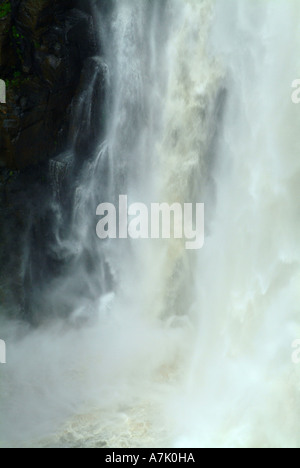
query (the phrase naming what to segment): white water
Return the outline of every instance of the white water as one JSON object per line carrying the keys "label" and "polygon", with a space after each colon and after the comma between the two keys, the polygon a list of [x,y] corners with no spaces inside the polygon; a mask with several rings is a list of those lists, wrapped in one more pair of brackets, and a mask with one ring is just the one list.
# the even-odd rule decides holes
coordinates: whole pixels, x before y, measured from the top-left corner
{"label": "white water", "polygon": [[[114,95],[106,140],[80,191],[86,194],[79,200],[77,221],[94,215],[94,193],[99,182],[96,169],[104,163],[109,165],[107,202],[126,190],[132,201],[206,201],[206,243],[204,249],[189,256],[179,241],[167,243],[143,242],[108,244],[102,251],[118,285],[115,291],[84,307],[97,310],[97,320],[83,329],[70,329],[62,323],[29,333],[11,324],[7,346],[7,367],[2,367],[1,436],[3,446],[15,445],[96,447],[105,444],[111,447],[299,447],[300,368],[291,363],[291,342],[299,337],[299,220],[298,211],[300,164],[300,108],[291,103],[291,84],[300,72],[300,8],[296,0],[255,1],[251,0],[170,0],[165,16],[158,0],[149,7],[147,0],[118,0],[112,26],[112,36],[105,46]],[[88,238],[86,225],[75,226],[74,243],[82,249]],[[83,314],[81,303],[74,312],[74,318]]]}

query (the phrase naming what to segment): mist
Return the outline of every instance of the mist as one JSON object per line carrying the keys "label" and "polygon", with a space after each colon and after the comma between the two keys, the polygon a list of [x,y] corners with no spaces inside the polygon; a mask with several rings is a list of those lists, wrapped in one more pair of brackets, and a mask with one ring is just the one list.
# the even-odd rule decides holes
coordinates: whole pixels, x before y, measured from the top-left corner
{"label": "mist", "polygon": [[[104,73],[107,90],[105,104],[106,126],[96,150],[78,166],[75,157],[76,138],[70,151],[51,164],[56,183],[49,204],[53,214],[51,248],[73,262],[41,291],[36,288],[36,314],[47,318],[34,328],[25,322],[1,319],[1,339],[5,340],[7,364],[0,366],[0,447],[194,447],[282,448],[299,447],[300,368],[292,359],[292,343],[300,337],[299,310],[300,251],[299,246],[300,108],[292,102],[292,84],[299,74],[300,7],[297,1],[209,0],[118,0],[105,20],[95,5],[104,55],[98,59],[73,124],[79,128],[83,111],[89,113],[100,73]],[[185,239],[98,239],[96,208],[103,203],[117,204],[121,194],[127,194],[129,203],[205,203],[205,242],[201,250],[186,250]],[[61,203],[60,171],[65,170],[67,162],[70,204]],[[23,257],[31,258],[26,243]]]}

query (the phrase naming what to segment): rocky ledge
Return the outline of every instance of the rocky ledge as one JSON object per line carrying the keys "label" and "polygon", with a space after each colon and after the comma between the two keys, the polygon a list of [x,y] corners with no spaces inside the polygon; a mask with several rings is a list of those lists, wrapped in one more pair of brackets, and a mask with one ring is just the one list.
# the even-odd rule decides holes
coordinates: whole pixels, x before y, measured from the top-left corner
{"label": "rocky ledge", "polygon": [[0,0],[0,78],[5,81],[7,90],[7,104],[0,104],[0,168],[13,171],[23,170],[29,167],[43,163],[64,149],[67,143],[72,102],[80,87],[82,71],[87,60],[97,54],[98,45],[93,18],[91,1],[85,0]]}
{"label": "rocky ledge", "polygon": [[95,105],[93,119],[86,117],[79,104],[86,98],[82,93],[86,88],[92,76],[97,76],[91,102],[99,102],[104,91],[101,54],[95,22],[97,15],[93,10],[99,7],[104,15],[112,4],[111,0],[0,0],[0,79],[5,81],[7,90],[7,103],[0,105],[0,317],[4,313],[11,317],[16,316],[32,320],[33,310],[40,309],[40,303],[35,307],[35,293],[45,289],[50,280],[58,275],[66,262],[51,251],[53,214],[51,210],[53,193],[53,182],[49,169],[54,159],[69,148],[72,141],[73,150],[84,153],[79,158],[88,157],[87,149],[99,133],[100,126],[89,122],[103,120],[101,106]]}

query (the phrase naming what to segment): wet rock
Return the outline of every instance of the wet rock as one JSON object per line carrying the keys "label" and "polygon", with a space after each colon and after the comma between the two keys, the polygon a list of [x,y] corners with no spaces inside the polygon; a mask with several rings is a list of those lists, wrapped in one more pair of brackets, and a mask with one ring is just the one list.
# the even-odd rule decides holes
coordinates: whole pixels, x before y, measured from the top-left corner
{"label": "wet rock", "polygon": [[[84,122],[86,134],[81,138],[75,139],[74,118],[78,103],[92,73],[97,69],[96,78],[100,88],[93,91],[95,103],[90,117],[100,120],[103,111],[98,98],[104,95],[105,67],[102,61],[92,58],[99,54],[95,28],[89,0],[0,0],[0,79],[5,79],[7,86],[7,104],[0,104],[0,313],[5,310],[10,316],[29,317],[35,299],[34,290],[47,283],[49,279],[55,277],[66,262],[62,253],[60,258],[44,245],[55,245],[55,240],[49,240],[51,219],[54,215],[49,209],[53,195],[53,180],[60,184],[68,176],[69,165],[49,164],[74,141],[78,152],[97,137],[96,122],[88,132],[88,115]],[[66,194],[56,189],[57,195],[66,200]],[[87,155],[82,150],[81,159]],[[40,303],[36,309],[41,311]]]}
{"label": "wet rock", "polygon": [[[105,99],[108,77],[108,69],[106,63],[101,59],[97,57],[87,59],[85,65],[82,71],[79,85],[72,104],[71,112],[72,116],[70,128],[70,134],[69,138],[73,145],[77,161],[82,161],[87,159],[95,143],[102,140],[105,128]],[[91,102],[90,108],[86,106],[86,102]]]}
{"label": "wet rock", "polygon": [[39,164],[48,160],[64,149],[68,142],[72,100],[77,94],[86,60],[97,53],[97,42],[93,18],[88,7],[89,1],[85,2],[84,8],[80,8],[81,2],[71,0],[67,1],[49,0],[14,0],[8,3],[2,18],[0,8],[0,78],[5,79],[7,84],[7,105],[0,105],[0,166],[15,170],[22,170],[29,166]]}

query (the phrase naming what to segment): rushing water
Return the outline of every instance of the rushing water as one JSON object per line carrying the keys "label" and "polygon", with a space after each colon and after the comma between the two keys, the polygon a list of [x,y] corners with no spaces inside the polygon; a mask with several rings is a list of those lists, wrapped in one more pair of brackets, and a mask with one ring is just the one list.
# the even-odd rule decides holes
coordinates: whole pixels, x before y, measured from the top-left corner
{"label": "rushing water", "polygon": [[[63,179],[74,163],[72,151],[50,166],[53,175],[56,249],[76,258],[73,269],[57,284],[52,284],[43,300],[50,300],[58,316],[61,305],[73,310],[71,323],[54,322],[32,332],[12,323],[6,325],[8,365],[1,367],[1,442],[3,446],[98,447],[299,447],[300,370],[291,360],[291,342],[300,337],[299,312],[299,240],[300,109],[291,102],[291,84],[300,72],[300,8],[297,0],[117,0],[108,20],[99,19],[104,56],[95,68],[96,75],[104,67],[107,87],[105,135],[95,157],[90,157],[72,183],[74,204],[71,215],[65,216],[60,194]],[[95,238],[96,206],[102,202],[114,202],[125,192],[131,201],[206,202],[206,243],[201,251],[186,252],[182,241],[112,241],[103,243]],[[85,114],[87,123],[96,79],[95,74],[79,106],[78,116]],[[62,225],[69,234],[62,236]]]}

